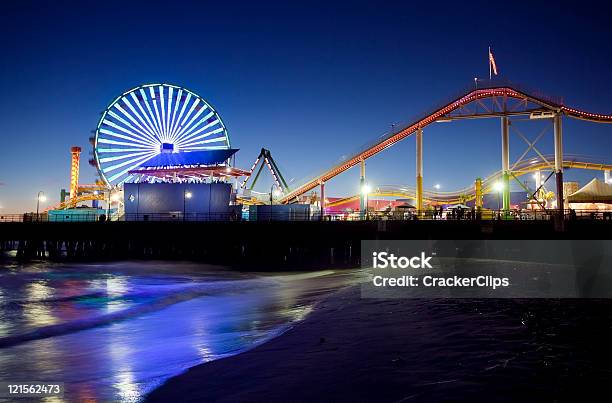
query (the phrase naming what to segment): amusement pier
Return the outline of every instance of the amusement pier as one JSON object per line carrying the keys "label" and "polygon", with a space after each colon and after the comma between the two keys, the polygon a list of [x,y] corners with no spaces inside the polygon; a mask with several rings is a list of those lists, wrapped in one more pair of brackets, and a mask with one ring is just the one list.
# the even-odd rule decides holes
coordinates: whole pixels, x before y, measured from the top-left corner
{"label": "amusement pier", "polygon": [[[81,147],[70,148],[71,167],[68,190],[59,188],[60,200],[55,206],[46,202],[50,195],[37,193],[37,211],[0,215],[0,249],[21,259],[191,259],[223,264],[279,266],[358,265],[361,239],[544,239],[563,238],[580,239],[607,235],[612,223],[612,162],[573,154],[563,145],[564,119],[579,119],[588,124],[612,124],[612,116],[584,111],[508,82],[480,80],[453,99],[381,137],[314,177],[289,184],[269,148],[262,148],[251,167],[236,167],[236,148],[218,111],[195,91],[173,84],[145,84],[128,90],[114,99],[105,109],[90,140],[92,147],[90,163],[97,171],[99,180],[89,185],[79,182]],[[499,169],[475,178],[472,186],[452,191],[423,188],[423,146],[430,125],[468,119],[498,119],[501,142]],[[412,185],[375,185],[367,182],[367,161],[410,136],[416,136],[416,176]],[[326,183],[354,167],[360,171],[357,192],[340,197],[326,197]],[[584,169],[593,172],[593,179],[585,185],[564,181],[564,170]],[[525,148],[515,162],[510,159],[510,136],[521,138]],[[533,133],[516,127],[517,122],[541,122]],[[271,175],[273,186],[263,190],[256,186],[262,175]],[[553,149],[546,149],[546,138],[552,138]]]}

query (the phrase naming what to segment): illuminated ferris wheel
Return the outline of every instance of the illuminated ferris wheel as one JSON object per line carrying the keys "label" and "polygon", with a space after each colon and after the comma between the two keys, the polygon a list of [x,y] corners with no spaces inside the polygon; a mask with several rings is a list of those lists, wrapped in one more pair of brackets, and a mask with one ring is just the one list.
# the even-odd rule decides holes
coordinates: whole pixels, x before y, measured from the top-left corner
{"label": "illuminated ferris wheel", "polygon": [[201,97],[186,88],[168,84],[147,84],[129,90],[118,97],[107,107],[99,121],[95,132],[94,145],[94,154],[95,162],[101,177],[108,186],[118,186],[135,178],[129,173],[160,153],[172,153],[224,149],[230,149],[230,142],[225,125],[214,108]]}

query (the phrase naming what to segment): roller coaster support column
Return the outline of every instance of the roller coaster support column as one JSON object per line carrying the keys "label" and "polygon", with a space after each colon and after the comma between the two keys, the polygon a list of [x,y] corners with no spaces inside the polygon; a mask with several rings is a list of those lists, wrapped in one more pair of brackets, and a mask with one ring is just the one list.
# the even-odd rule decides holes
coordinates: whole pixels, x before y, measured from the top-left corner
{"label": "roller coaster support column", "polygon": [[612,183],[612,178],[610,176],[610,170],[606,170],[605,172],[604,170],[604,182],[608,184]]}
{"label": "roller coaster support column", "polygon": [[421,128],[418,128],[416,134],[416,187],[417,209],[418,215],[422,214],[423,210],[423,160],[422,137],[423,133]]}
{"label": "roller coaster support column", "polygon": [[71,165],[70,188],[70,192],[71,206],[75,206],[74,200],[76,199],[78,190],[79,178],[79,168],[81,148],[76,146],[71,148]]}
{"label": "roller coaster support column", "polygon": [[367,195],[365,191],[365,160],[361,160],[360,163],[360,218],[365,220],[366,216],[366,208],[367,210],[366,199]]}
{"label": "roller coaster support column", "polygon": [[560,216],[563,217],[564,202],[563,181],[563,155],[562,132],[561,114],[557,114],[554,118],[554,138],[555,170],[557,194],[557,206]]}
{"label": "roller coaster support column", "polygon": [[325,199],[325,184],[326,183],[322,182],[320,184],[320,207],[321,213],[320,211],[321,219],[324,219]]}
{"label": "roller coaster support column", "polygon": [[482,183],[482,178],[476,178],[475,183],[475,208],[477,209],[481,209],[483,205]]}
{"label": "roller coaster support column", "polygon": [[509,119],[506,115],[501,118],[502,138],[502,183],[503,187],[502,194],[502,207],[505,216],[509,213],[510,205],[510,165],[509,142]]}

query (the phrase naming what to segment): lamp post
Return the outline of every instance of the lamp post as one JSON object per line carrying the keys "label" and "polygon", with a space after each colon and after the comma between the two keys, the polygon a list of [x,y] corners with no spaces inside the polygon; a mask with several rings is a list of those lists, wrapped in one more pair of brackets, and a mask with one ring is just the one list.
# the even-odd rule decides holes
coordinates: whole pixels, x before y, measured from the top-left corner
{"label": "lamp post", "polygon": [[363,219],[367,220],[369,219],[368,206],[369,202],[368,198],[369,194],[372,190],[370,185],[366,182],[365,181],[361,189],[361,192],[363,196],[364,202],[364,211],[360,213]]}
{"label": "lamp post", "polygon": [[39,191],[37,195],[37,203],[36,216],[36,220],[39,221],[39,209],[40,203],[42,200],[42,202],[46,201],[46,196],[45,196],[43,191]]}
{"label": "lamp post", "polygon": [[278,197],[282,195],[282,193],[281,189],[277,188],[275,184],[272,184],[270,191],[270,220],[272,219],[273,199],[274,197]]}
{"label": "lamp post", "polygon": [[500,214],[501,206],[501,194],[504,188],[504,184],[501,182],[497,182],[494,184],[494,188],[497,193],[498,205],[498,214]]}
{"label": "lamp post", "polygon": [[111,195],[111,191],[109,189],[109,194],[107,206],[107,221],[110,221],[110,217],[112,206],[112,202],[118,202],[119,198],[120,197],[116,194]]}
{"label": "lamp post", "polygon": [[186,189],[184,191],[184,195],[183,202],[184,200],[183,211],[183,221],[185,221],[186,211],[186,200],[191,198],[192,197],[192,193]]}

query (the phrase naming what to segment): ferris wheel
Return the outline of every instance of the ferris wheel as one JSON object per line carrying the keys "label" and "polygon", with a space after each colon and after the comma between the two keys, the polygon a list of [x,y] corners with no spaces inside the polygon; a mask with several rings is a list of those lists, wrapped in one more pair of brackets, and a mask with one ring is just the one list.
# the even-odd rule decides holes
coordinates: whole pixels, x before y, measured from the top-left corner
{"label": "ferris wheel", "polygon": [[148,160],[163,152],[187,152],[230,148],[230,142],[225,125],[214,108],[201,97],[188,89],[171,84],[147,84],[129,90],[118,97],[105,109],[95,130],[94,147],[94,159],[101,178],[110,187],[117,186],[134,178],[129,172],[138,168]]}

